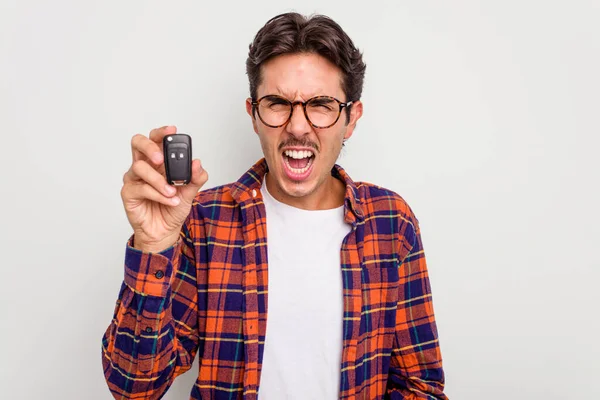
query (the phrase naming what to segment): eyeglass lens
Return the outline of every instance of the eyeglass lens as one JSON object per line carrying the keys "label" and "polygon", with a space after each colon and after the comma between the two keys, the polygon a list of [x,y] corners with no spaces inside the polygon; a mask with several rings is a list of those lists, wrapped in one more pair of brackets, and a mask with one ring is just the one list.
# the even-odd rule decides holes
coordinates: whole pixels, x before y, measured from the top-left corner
{"label": "eyeglass lens", "polygon": [[[332,99],[324,97],[318,97],[308,101],[306,105],[306,113],[309,120],[313,125],[320,127],[328,126],[334,123],[339,116],[340,110],[339,103]],[[274,126],[279,126],[286,123],[292,111],[292,103],[285,99],[277,96],[269,96],[262,99],[259,103],[258,111],[261,118],[266,124]]]}

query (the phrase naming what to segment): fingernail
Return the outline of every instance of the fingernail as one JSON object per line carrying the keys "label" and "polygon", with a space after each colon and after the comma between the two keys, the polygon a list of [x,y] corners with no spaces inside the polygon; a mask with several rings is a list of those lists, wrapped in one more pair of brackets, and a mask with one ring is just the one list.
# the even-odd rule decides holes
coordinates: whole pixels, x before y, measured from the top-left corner
{"label": "fingernail", "polygon": [[174,196],[176,197],[171,198],[171,200],[174,205],[178,205],[180,202],[180,198],[178,196]]}
{"label": "fingernail", "polygon": [[163,160],[163,156],[162,154],[157,152],[152,155],[152,158],[155,163],[159,163]]}
{"label": "fingernail", "polygon": [[176,192],[176,189],[169,185],[167,185],[166,184],[165,189],[167,193],[172,195],[173,194]]}

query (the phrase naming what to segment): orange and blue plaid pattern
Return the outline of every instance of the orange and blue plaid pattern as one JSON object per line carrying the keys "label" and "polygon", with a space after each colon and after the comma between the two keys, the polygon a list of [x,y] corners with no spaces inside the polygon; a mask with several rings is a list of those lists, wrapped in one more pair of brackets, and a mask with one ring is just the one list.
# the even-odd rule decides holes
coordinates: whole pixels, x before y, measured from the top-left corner
{"label": "orange and blue plaid pattern", "polygon": [[[130,246],[134,237],[129,240],[125,255],[125,277],[119,293],[112,322],[102,338],[102,355],[105,377],[115,399],[160,399],[176,377],[190,369],[195,355],[199,351],[199,372],[189,399],[257,399],[268,312],[266,215],[260,189],[267,167],[263,158],[235,183],[199,192],[176,244],[160,253],[144,253]],[[443,392],[444,377],[427,268],[417,219],[403,199],[392,191],[367,183],[354,183],[342,168],[336,164],[331,174],[346,183],[345,220],[353,228],[343,241],[341,252],[341,271],[343,282],[343,347],[339,399],[447,399]]]}

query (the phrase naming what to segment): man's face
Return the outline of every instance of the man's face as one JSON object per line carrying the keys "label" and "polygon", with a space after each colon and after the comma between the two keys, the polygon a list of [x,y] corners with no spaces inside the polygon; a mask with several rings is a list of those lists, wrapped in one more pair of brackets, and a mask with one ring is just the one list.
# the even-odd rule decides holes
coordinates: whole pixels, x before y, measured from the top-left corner
{"label": "man's face", "polygon": [[[314,208],[314,204],[322,204],[328,193],[333,193],[333,180],[331,170],[339,155],[343,141],[352,135],[356,122],[362,114],[362,105],[360,101],[352,104],[350,122],[346,125],[346,116],[347,110],[343,110],[337,122],[329,128],[314,128],[306,119],[301,105],[295,105],[291,119],[287,124],[278,128],[273,128],[264,124],[256,113],[253,119],[253,126],[260,139],[262,149],[269,168],[267,184],[270,192],[283,202],[305,208]],[[279,95],[290,101],[306,101],[315,96],[331,96],[343,102],[347,101],[341,86],[342,80],[341,71],[326,59],[316,54],[290,54],[277,57],[262,65],[262,81],[257,90],[257,99],[267,95]],[[247,113],[252,116],[251,98],[246,101]]]}

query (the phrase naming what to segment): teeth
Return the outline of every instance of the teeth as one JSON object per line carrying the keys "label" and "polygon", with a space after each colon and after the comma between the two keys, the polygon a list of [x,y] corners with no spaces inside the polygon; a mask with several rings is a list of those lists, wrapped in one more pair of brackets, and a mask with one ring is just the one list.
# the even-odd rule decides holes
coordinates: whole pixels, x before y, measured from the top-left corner
{"label": "teeth", "polygon": [[313,156],[313,152],[305,150],[306,151],[287,150],[283,153],[287,156],[295,159],[299,159],[308,158]]}
{"label": "teeth", "polygon": [[291,167],[288,160],[286,158],[285,161],[284,161],[289,169],[294,173],[297,174],[302,174],[306,172],[311,166],[313,162],[313,161],[311,158],[308,162],[307,166],[303,168],[299,169]]}

